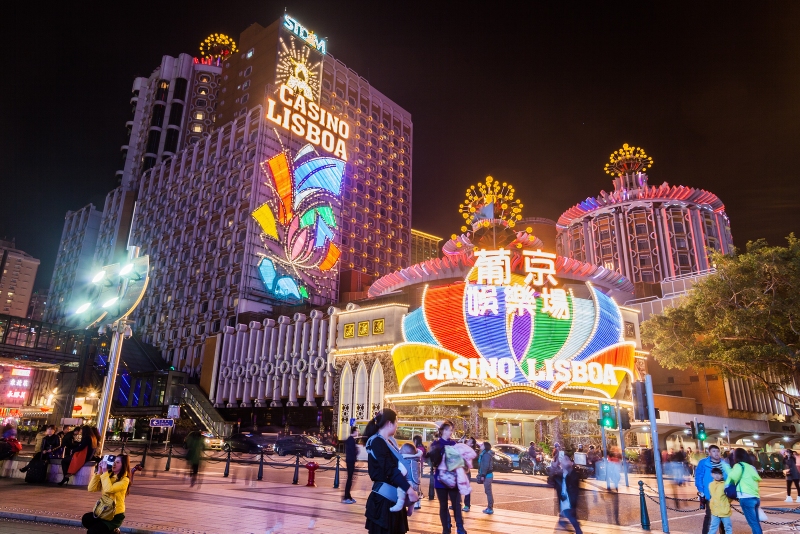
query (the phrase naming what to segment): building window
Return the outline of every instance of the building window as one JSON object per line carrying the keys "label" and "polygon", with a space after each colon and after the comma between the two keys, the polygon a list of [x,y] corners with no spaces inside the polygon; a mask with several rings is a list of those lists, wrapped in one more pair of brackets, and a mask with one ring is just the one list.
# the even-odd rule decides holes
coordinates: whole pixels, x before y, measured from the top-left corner
{"label": "building window", "polygon": [[675,382],[674,377],[670,377],[672,376],[668,377],[667,378],[667,383],[672,384]]}
{"label": "building window", "polygon": [[690,376],[689,379],[690,382],[699,382],[699,376]]}
{"label": "building window", "polygon": [[246,52],[246,58],[251,58],[254,54],[254,49],[252,48]]}
{"label": "building window", "polygon": [[192,132],[199,133],[203,132],[204,128],[202,124],[194,123],[193,123],[191,127]]}
{"label": "building window", "polygon": [[250,86],[250,80],[248,80],[243,83],[245,84],[242,84],[241,89],[244,90],[248,89]]}
{"label": "building window", "polygon": [[246,103],[249,99],[249,94],[246,94],[241,97],[240,101],[242,104]]}
{"label": "building window", "polygon": [[666,395],[671,396],[683,397],[682,392],[683,391],[678,390],[676,391],[666,391]]}
{"label": "building window", "polygon": [[205,113],[202,111],[196,111],[194,114],[193,118],[196,120],[204,120],[205,118]]}
{"label": "building window", "polygon": [[252,67],[247,67],[244,72],[244,76],[246,77],[250,75],[252,72]]}
{"label": "building window", "polygon": [[206,100],[202,99],[198,99],[195,104],[199,107],[205,107],[207,104]]}
{"label": "building window", "polygon": [[209,89],[206,87],[201,86],[201,87],[198,88],[198,94],[203,95],[208,95],[209,93]]}
{"label": "building window", "polygon": [[208,83],[211,81],[210,76],[204,74],[199,77],[199,81],[202,83]]}

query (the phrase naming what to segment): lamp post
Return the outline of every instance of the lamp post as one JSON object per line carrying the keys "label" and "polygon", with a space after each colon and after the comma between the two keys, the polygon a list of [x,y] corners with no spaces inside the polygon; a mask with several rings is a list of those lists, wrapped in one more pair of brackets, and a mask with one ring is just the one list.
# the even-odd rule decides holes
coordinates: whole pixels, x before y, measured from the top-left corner
{"label": "lamp post", "polygon": [[127,319],[142,299],[147,286],[149,269],[149,256],[139,256],[139,247],[128,247],[129,253],[127,261],[121,264],[114,264],[103,267],[83,289],[80,301],[75,312],[70,318],[71,325],[77,328],[87,328],[99,327],[99,333],[109,332],[111,336],[107,373],[99,401],[97,427],[100,433],[100,438],[97,448],[97,454],[102,455],[119,364],[124,339],[132,337],[132,331]]}

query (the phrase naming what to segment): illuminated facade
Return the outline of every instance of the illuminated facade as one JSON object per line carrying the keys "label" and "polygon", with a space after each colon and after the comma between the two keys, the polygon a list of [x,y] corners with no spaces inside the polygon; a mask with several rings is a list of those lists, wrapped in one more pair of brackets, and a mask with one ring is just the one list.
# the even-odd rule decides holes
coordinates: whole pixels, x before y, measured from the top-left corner
{"label": "illuminated facade", "polygon": [[647,296],[646,284],[659,284],[663,280],[703,272],[712,268],[709,262],[709,250],[732,253],[733,247],[729,221],[722,201],[715,195],[707,191],[681,186],[669,186],[666,182],[660,186],[649,186],[646,171],[653,161],[641,148],[626,146],[612,154],[605,171],[614,177],[614,191],[610,193],[602,192],[597,198],[589,198],[564,212],[558,220],[558,254],[618,272],[636,284],[638,296]]}
{"label": "illuminated facade", "polygon": [[416,230],[412,229],[411,236],[410,263],[413,265],[430,259],[439,258],[440,245],[442,238]]}
{"label": "illuminated facade", "polygon": [[[638,315],[614,302],[633,297],[633,284],[618,273],[541,250],[544,242],[533,233],[533,223],[549,230],[548,220],[525,219],[513,186],[490,178],[470,188],[460,210],[466,224],[443,245],[443,258],[429,259],[376,280],[368,294],[377,302],[351,306],[330,316],[337,334],[331,351],[338,374],[334,417],[343,436],[351,418],[368,419],[375,408],[389,402],[407,420],[454,418],[458,430],[501,443],[527,443],[531,441],[562,441],[562,410],[570,410],[569,422],[563,433],[587,442],[597,440],[597,426],[588,426],[599,401],[618,400],[626,406],[629,382],[640,377],[644,363],[638,335]],[[422,290],[420,305],[403,303],[416,300],[404,298]],[[571,426],[573,421],[583,421],[584,425]]]}
{"label": "illuminated facade", "polygon": [[0,308],[2,314],[20,317],[26,317],[33,290],[33,286],[40,261],[23,251],[16,248],[14,241],[8,241],[0,240]]}
{"label": "illuminated facade", "polygon": [[[287,106],[281,99],[280,87],[286,86],[295,94],[301,94],[306,104],[312,102],[326,113],[326,119],[343,121],[351,127],[349,132],[336,131],[332,153],[346,161],[341,217],[341,271],[352,269],[373,276],[380,276],[408,266],[410,255],[412,135],[413,129],[410,114],[369,84],[364,78],[330,55],[327,43],[300,22],[287,15],[266,28],[254,23],[242,33],[238,45],[241,51],[225,61],[215,121],[223,125],[258,105],[269,105],[264,96],[275,101],[272,117],[277,118]],[[297,133],[307,117],[294,108],[290,120],[298,120],[297,128],[289,137],[292,151],[299,149],[302,143],[313,143],[314,134],[303,127],[303,134]],[[343,141],[346,158],[337,146],[339,141]]]}
{"label": "illuminated facade", "polygon": [[67,212],[50,285],[49,304],[45,310],[44,321],[61,324],[67,314],[67,309],[72,305],[73,289],[82,286],[90,280],[93,275],[94,256],[103,213],[97,210],[93,204],[89,204],[80,210]]}

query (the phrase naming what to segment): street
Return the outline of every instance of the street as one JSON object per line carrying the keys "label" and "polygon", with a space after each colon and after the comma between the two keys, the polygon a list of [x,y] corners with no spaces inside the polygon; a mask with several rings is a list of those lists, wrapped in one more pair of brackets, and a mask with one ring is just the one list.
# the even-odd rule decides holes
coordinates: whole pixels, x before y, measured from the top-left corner
{"label": "street", "polygon": [[[126,525],[168,530],[179,525],[213,531],[224,526],[225,521],[219,513],[209,514],[208,506],[223,504],[226,511],[259,510],[258,519],[264,526],[251,532],[270,532],[267,528],[291,524],[306,531],[320,529],[327,520],[334,520],[333,528],[341,528],[342,523],[361,531],[364,504],[372,485],[365,472],[357,472],[353,493],[359,504],[351,506],[340,505],[346,474],[342,468],[339,490],[333,489],[334,469],[319,469],[316,474],[317,489],[305,487],[308,474],[302,458],[298,487],[291,484],[294,473],[294,457],[265,457],[276,465],[265,463],[263,481],[257,481],[258,463],[231,463],[229,478],[222,477],[225,468],[224,453],[207,451],[209,458],[203,465],[198,485],[190,489],[186,462],[173,457],[170,472],[163,471],[167,458],[148,456],[144,473],[135,475]],[[495,516],[481,514],[487,503],[482,487],[473,483],[472,510],[465,514],[469,532],[502,532],[505,527],[533,517],[548,521],[543,531],[551,532],[556,523],[554,490],[546,486],[544,477],[523,475],[518,473],[496,473],[494,486]],[[640,528],[638,477],[631,476],[629,489],[622,486],[618,492],[606,492],[604,481],[588,480],[582,484],[584,490],[580,495],[579,518],[590,523]],[[787,522],[799,517],[793,513],[782,515],[771,512],[770,508],[782,510],[796,509],[796,503],[784,508],[784,479],[766,479],[761,484],[762,500],[771,521]],[[671,532],[697,532],[704,513],[697,510],[697,501],[681,503],[681,511],[669,511]],[[410,518],[412,532],[437,532],[438,502],[428,501],[428,478],[422,482],[423,510]],[[55,499],[60,491],[86,498],[86,507],[91,505],[92,495],[78,493],[80,488],[47,488],[44,500]],[[661,531],[660,511],[657,503],[648,499],[647,504],[652,531]],[[0,532],[60,532],[59,527],[47,526],[45,530],[27,530],[29,526],[0,524]],[[693,498],[695,491],[692,483],[679,488],[667,487],[668,497]],[[750,531],[741,514],[733,512],[734,534],[744,534]],[[43,490],[16,480],[2,480],[0,487],[15,486],[23,492]],[[148,496],[163,505],[137,511],[137,501]],[[764,524],[764,532],[787,532],[789,527]],[[1,512],[12,508],[10,494],[0,506]],[[233,453],[233,459],[258,459],[253,455]],[[654,477],[641,477],[649,486],[656,487]],[[318,460],[321,465],[335,465],[335,461]],[[63,504],[59,498],[52,503],[58,510]],[[134,449],[133,460],[140,460],[138,449]],[[49,504],[40,504],[42,511],[49,509]],[[231,532],[248,532],[252,530],[227,530]],[[42,525],[33,525],[29,528],[41,529]],[[667,502],[675,509],[675,501]],[[69,512],[85,511],[69,508]],[[168,510],[180,510],[171,515]]]}

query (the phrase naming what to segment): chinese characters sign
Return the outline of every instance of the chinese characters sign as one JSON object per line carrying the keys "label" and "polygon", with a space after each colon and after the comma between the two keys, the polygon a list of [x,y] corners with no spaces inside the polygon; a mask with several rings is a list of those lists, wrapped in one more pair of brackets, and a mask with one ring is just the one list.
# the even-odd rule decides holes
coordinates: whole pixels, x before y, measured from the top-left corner
{"label": "chinese characters sign", "polygon": [[32,370],[6,367],[0,367],[0,400],[0,406],[22,406],[26,402],[30,391]]}

